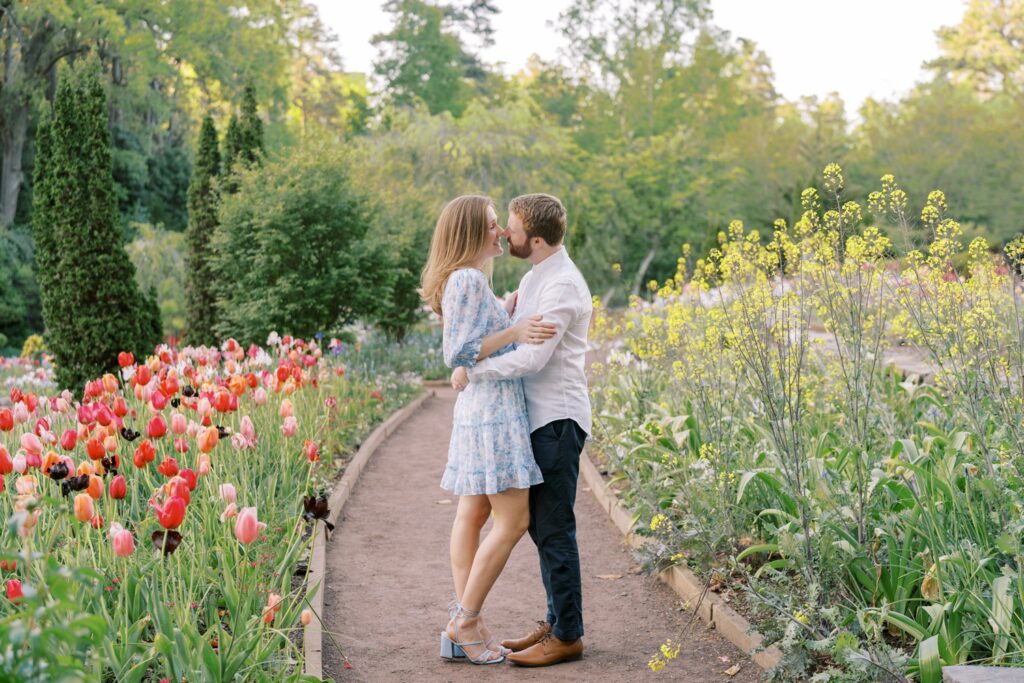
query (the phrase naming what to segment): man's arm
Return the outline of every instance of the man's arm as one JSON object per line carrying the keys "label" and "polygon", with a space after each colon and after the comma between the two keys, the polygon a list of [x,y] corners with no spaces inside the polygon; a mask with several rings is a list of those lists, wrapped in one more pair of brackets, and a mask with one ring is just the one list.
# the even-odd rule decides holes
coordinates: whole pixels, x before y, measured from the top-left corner
{"label": "man's arm", "polygon": [[469,370],[470,381],[509,379],[537,373],[546,365],[565,332],[575,319],[578,312],[578,296],[573,285],[568,282],[558,282],[544,288],[540,295],[537,312],[542,314],[545,322],[553,323],[555,327],[554,337],[538,345],[523,345],[511,352],[498,357],[488,358],[479,362]]}

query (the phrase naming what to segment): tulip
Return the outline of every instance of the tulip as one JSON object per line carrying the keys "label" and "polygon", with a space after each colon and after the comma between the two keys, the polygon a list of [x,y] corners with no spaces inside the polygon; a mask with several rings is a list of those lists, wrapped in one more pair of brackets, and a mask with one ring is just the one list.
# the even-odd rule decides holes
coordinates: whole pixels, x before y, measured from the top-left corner
{"label": "tulip", "polygon": [[152,376],[150,368],[145,365],[139,365],[137,368],[135,373],[132,378],[132,383],[138,386],[144,386],[150,383]]}
{"label": "tulip", "polygon": [[179,476],[173,476],[164,487],[169,497],[177,497],[182,499],[186,505],[190,502],[190,490],[187,481],[183,478]]}
{"label": "tulip", "polygon": [[113,550],[118,557],[126,557],[131,555],[135,549],[134,539],[132,533],[128,530],[119,528],[111,530]]}
{"label": "tulip", "polygon": [[97,422],[104,427],[109,426],[113,421],[114,416],[111,410],[105,405],[99,403],[96,409],[95,408],[94,416]]}
{"label": "tulip", "polygon": [[254,425],[251,419],[247,415],[242,418],[240,426],[240,432],[251,446],[255,446],[257,442],[257,436]]}
{"label": "tulip", "polygon": [[249,443],[241,433],[233,433],[231,437],[230,441],[233,448],[238,451],[248,449],[249,447]]}
{"label": "tulip", "polygon": [[287,416],[280,428],[281,433],[286,437],[291,437],[296,433],[297,427],[297,419],[293,416]]}
{"label": "tulip", "polygon": [[304,626],[308,625],[312,620],[312,610],[308,609],[303,609],[300,615],[300,623]]}
{"label": "tulip", "polygon": [[174,450],[179,453],[183,454],[189,452],[189,445],[187,439],[183,438],[176,438],[174,441]]}
{"label": "tulip", "polygon": [[8,474],[14,470],[14,464],[7,449],[2,445],[0,445],[0,475]]}
{"label": "tulip", "polygon": [[222,523],[229,519],[237,516],[237,507],[235,502],[230,502],[227,506],[223,513],[220,516],[220,520]]}
{"label": "tulip", "polygon": [[109,487],[109,494],[112,499],[120,500],[125,498],[127,492],[126,479],[121,475],[116,475],[111,481]]}
{"label": "tulip", "polygon": [[217,392],[214,402],[214,408],[221,413],[229,412],[231,405],[231,400],[232,396],[230,392],[221,390]]}
{"label": "tulip", "polygon": [[188,485],[189,491],[194,490],[197,484],[197,475],[191,468],[185,468],[181,469],[178,476],[185,480]]}
{"label": "tulip", "polygon": [[26,454],[37,455],[41,454],[43,446],[39,438],[33,433],[26,433],[21,436],[20,441],[22,448],[25,450]]}
{"label": "tulip", "polygon": [[0,430],[7,432],[12,431],[15,423],[13,413],[10,408],[4,408],[0,409]]}
{"label": "tulip", "polygon": [[167,424],[161,415],[156,415],[148,421],[147,429],[147,433],[150,438],[159,438],[163,436],[167,433]]}
{"label": "tulip", "polygon": [[102,497],[104,487],[102,478],[95,474],[89,474],[88,485],[85,492],[92,498],[96,500]]}
{"label": "tulip", "polygon": [[304,444],[306,455],[310,462],[316,462],[319,458],[319,446],[317,442],[307,439],[306,439]]}
{"label": "tulip", "polygon": [[91,526],[95,529],[102,529],[104,525],[104,519],[102,515],[98,513],[91,518],[90,522]]}
{"label": "tulip", "polygon": [[219,441],[219,432],[217,428],[211,426],[199,434],[197,438],[197,444],[201,452],[205,453],[209,453],[215,448]]}
{"label": "tulip", "polygon": [[29,418],[30,412],[27,406],[23,403],[17,403],[14,408],[14,421],[19,424],[26,422]]}
{"label": "tulip", "polygon": [[179,497],[173,496],[168,499],[164,505],[160,506],[154,500],[150,500],[149,503],[156,513],[160,524],[166,529],[176,529],[182,522],[185,514],[186,504],[184,500]]}
{"label": "tulip", "polygon": [[275,616],[281,608],[282,596],[275,593],[270,593],[268,596],[267,603],[264,609],[263,620],[265,623],[269,624],[273,622]]}
{"label": "tulip", "polygon": [[205,476],[209,474],[210,470],[210,460],[209,456],[205,454],[200,454],[198,461],[198,476]]}
{"label": "tulip", "polygon": [[17,601],[24,595],[21,581],[17,579],[9,579],[6,583],[6,597],[13,602]]}
{"label": "tulip", "polygon": [[123,418],[128,414],[129,410],[128,405],[124,398],[119,396],[115,399],[114,404],[113,411],[116,416]]}
{"label": "tulip", "polygon": [[118,390],[118,383],[117,378],[113,375],[107,372],[101,379],[103,389],[106,393],[113,394]]}
{"label": "tulip", "polygon": [[118,354],[118,363],[121,368],[125,368],[134,364],[134,355],[130,352],[123,351]]}
{"label": "tulip", "polygon": [[88,439],[86,446],[87,455],[94,460],[99,460],[105,455],[106,451],[102,440],[94,436],[94,437]]}
{"label": "tulip", "polygon": [[279,417],[285,418],[294,415],[294,408],[293,404],[290,399],[282,399],[279,409]]}
{"label": "tulip", "polygon": [[253,401],[257,406],[261,406],[265,404],[267,400],[267,393],[263,387],[259,387],[253,394]]}
{"label": "tulip", "polygon": [[26,468],[40,468],[42,464],[42,457],[38,454],[26,454],[25,457]]}
{"label": "tulip", "polygon": [[225,483],[220,485],[218,489],[221,500],[226,503],[236,502],[236,489],[231,483]]}
{"label": "tulip", "polygon": [[116,450],[118,444],[117,437],[112,435],[108,435],[103,439],[102,444],[105,452],[112,452]]}
{"label": "tulip", "polygon": [[75,448],[77,441],[77,432],[73,429],[66,429],[63,433],[60,439],[60,445],[65,451],[69,451]]}
{"label": "tulip", "polygon": [[95,510],[92,498],[86,493],[80,493],[75,496],[73,506],[75,518],[83,522],[89,521],[95,514]]}
{"label": "tulip", "polygon": [[254,507],[245,507],[238,515],[235,525],[235,537],[242,543],[247,545],[253,542],[258,537],[260,529],[266,526],[266,524],[258,521],[257,514],[257,509]]}
{"label": "tulip", "polygon": [[201,415],[208,415],[212,409],[211,404],[208,398],[204,396],[198,402],[196,407],[196,411]]}
{"label": "tulip", "polygon": [[24,474],[27,470],[27,461],[25,455],[19,451],[12,460],[12,469],[19,474]]}
{"label": "tulip", "polygon": [[159,473],[167,477],[173,477],[178,473],[179,467],[175,458],[167,457],[158,465],[157,469]]}
{"label": "tulip", "polygon": [[188,422],[185,416],[179,412],[175,412],[171,418],[171,432],[177,435],[181,435],[185,433],[187,429]]}

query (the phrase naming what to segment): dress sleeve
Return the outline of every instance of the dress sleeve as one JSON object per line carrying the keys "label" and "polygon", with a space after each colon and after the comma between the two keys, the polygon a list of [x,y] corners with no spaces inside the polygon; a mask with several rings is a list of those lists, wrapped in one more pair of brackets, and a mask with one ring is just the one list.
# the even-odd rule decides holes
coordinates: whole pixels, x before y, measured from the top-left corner
{"label": "dress sleeve", "polygon": [[446,285],[442,301],[442,311],[444,324],[443,333],[443,352],[445,365],[453,368],[461,366],[471,368],[476,364],[480,349],[488,327],[489,313],[488,300],[494,297],[483,274],[469,269],[453,272]]}

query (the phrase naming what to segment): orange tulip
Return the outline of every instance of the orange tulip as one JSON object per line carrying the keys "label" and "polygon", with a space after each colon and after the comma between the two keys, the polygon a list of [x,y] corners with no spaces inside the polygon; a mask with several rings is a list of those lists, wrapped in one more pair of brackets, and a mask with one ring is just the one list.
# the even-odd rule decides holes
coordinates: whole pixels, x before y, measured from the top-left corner
{"label": "orange tulip", "polygon": [[80,493],[75,496],[73,506],[75,518],[82,522],[87,522],[91,520],[95,514],[93,499],[86,493]]}
{"label": "orange tulip", "polygon": [[92,473],[89,477],[89,483],[86,489],[86,493],[92,498],[97,500],[102,497],[104,488],[104,486],[102,478]]}
{"label": "orange tulip", "polygon": [[197,442],[199,449],[202,453],[209,453],[216,447],[219,441],[219,433],[217,427],[211,426],[206,429],[198,435]]}

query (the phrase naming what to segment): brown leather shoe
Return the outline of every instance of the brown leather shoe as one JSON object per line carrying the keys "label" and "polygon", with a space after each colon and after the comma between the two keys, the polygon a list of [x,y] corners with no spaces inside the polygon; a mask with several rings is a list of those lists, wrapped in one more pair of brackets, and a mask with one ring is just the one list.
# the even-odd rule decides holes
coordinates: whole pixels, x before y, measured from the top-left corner
{"label": "brown leather shoe", "polygon": [[527,667],[541,667],[581,659],[584,648],[582,638],[571,641],[563,641],[549,633],[538,642],[525,650],[508,655],[507,660],[517,665]]}
{"label": "brown leather shoe", "polygon": [[515,640],[505,640],[500,642],[501,646],[516,652],[527,649],[540,641],[543,637],[551,632],[551,624],[545,621],[537,621],[538,626],[530,634],[523,638]]}

